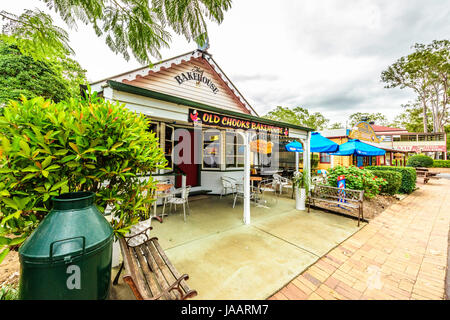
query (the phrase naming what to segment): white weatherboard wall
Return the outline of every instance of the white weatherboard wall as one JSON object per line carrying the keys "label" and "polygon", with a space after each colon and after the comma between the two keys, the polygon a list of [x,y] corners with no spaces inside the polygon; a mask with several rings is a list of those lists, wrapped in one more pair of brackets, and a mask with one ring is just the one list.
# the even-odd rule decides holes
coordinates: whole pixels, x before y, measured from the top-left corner
{"label": "white weatherboard wall", "polygon": [[181,121],[186,122],[188,118],[188,107],[181,105],[163,101],[138,95],[115,90],[111,88],[104,88],[104,94],[105,98],[112,101],[117,101],[126,104],[126,107],[131,110],[148,116],[151,118],[156,118],[165,119],[173,121]]}
{"label": "white weatherboard wall", "polygon": [[244,174],[244,170],[240,171],[201,171],[201,183],[202,189],[212,190],[211,194],[222,194],[222,186],[221,177],[226,176],[234,179],[238,181],[243,180]]}

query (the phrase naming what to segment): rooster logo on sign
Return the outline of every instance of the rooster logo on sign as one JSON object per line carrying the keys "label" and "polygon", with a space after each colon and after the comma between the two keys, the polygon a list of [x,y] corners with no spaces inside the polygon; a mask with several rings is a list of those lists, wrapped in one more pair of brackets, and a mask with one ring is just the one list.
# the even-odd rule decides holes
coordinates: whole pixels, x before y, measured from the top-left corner
{"label": "rooster logo on sign", "polygon": [[200,120],[198,116],[198,114],[197,110],[194,110],[190,115],[191,120],[194,122],[199,122]]}

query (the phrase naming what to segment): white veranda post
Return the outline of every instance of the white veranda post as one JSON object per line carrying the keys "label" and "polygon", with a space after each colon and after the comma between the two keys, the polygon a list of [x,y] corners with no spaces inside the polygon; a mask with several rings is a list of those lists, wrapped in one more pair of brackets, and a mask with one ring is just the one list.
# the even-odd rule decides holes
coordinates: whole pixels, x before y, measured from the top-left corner
{"label": "white veranda post", "polygon": [[245,144],[244,159],[244,179],[243,183],[244,195],[244,205],[243,218],[244,224],[250,224],[251,220],[250,215],[250,165],[251,150],[250,149],[251,133],[247,131],[246,132],[238,131],[238,133],[243,136]]}
{"label": "white veranda post", "polygon": [[306,191],[308,195],[310,189],[311,183],[311,159],[310,146],[311,132],[308,131],[307,135],[307,139],[304,141],[304,145],[303,166],[303,172],[304,176],[306,173],[306,178],[308,189]]}

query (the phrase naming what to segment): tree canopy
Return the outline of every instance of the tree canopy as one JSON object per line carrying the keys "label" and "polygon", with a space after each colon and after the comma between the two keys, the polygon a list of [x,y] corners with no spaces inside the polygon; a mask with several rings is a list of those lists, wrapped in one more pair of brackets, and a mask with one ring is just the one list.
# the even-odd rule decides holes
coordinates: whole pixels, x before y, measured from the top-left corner
{"label": "tree canopy", "polygon": [[350,127],[352,127],[357,124],[357,123],[366,119],[367,123],[372,121],[379,125],[386,125],[388,124],[388,120],[384,114],[380,113],[366,113],[356,112],[358,113],[354,113],[349,116],[349,123]]}
{"label": "tree canopy", "polygon": [[[415,103],[410,103],[402,105],[404,111],[394,118],[394,120],[391,124],[391,126],[399,128],[403,128],[411,132],[423,132],[423,112],[422,107],[419,102],[413,102]],[[429,131],[433,131],[432,130],[433,125],[431,120],[432,118],[431,114],[428,110],[427,120],[428,118],[428,123],[427,127]]]}
{"label": "tree canopy", "polygon": [[85,72],[77,62],[68,57],[62,57],[51,61],[43,60],[36,60],[29,55],[21,53],[17,45],[0,41],[0,105],[5,103],[9,100],[17,100],[22,95],[29,98],[40,96],[53,100],[57,102],[78,95],[80,90],[78,85],[85,82]]}
{"label": "tree canopy", "polygon": [[422,108],[423,131],[428,133],[428,111],[431,111],[433,127],[433,132],[443,132],[445,126],[449,121],[450,74],[450,40],[435,40],[430,44],[426,45],[422,44],[416,44],[413,46],[414,52],[405,57],[402,57],[382,72],[381,77],[382,81],[386,83],[386,88],[408,88],[413,90],[416,94]]}
{"label": "tree canopy", "polygon": [[[163,47],[168,47],[171,39],[169,29],[173,30],[176,34],[184,36],[188,41],[195,40],[199,45],[203,45],[207,39],[207,19],[220,24],[224,18],[224,12],[231,8],[231,0],[88,0],[41,0],[52,10],[59,14],[63,21],[71,28],[77,28],[77,22],[92,26],[98,37],[103,37],[109,48],[114,52],[122,55],[127,61],[132,54],[140,63],[151,63],[151,57],[161,58],[160,51]],[[48,50],[72,50],[68,44],[68,35],[63,29],[54,26],[50,16],[38,10],[26,10],[20,17],[1,10],[0,15],[9,22],[4,27],[4,33],[10,36],[31,40],[26,43],[28,51],[38,55]],[[18,46],[22,49],[22,43]]]}
{"label": "tree canopy", "polygon": [[287,107],[279,106],[277,108],[268,112],[264,117],[270,119],[289,123],[293,124],[307,127],[312,128],[316,130],[321,130],[325,129],[329,121],[321,113],[317,112],[310,114],[308,110],[304,108],[300,107],[296,107],[291,109]]}

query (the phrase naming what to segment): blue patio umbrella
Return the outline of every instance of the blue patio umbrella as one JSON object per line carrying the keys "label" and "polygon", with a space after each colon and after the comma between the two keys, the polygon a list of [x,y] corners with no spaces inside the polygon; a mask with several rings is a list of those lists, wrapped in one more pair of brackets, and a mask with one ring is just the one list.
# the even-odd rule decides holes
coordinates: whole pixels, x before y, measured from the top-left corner
{"label": "blue patio umbrella", "polygon": [[321,134],[317,132],[313,132],[311,135],[310,146],[310,150],[311,152],[322,153],[334,152],[338,150],[339,149],[339,145],[335,142],[327,138],[322,136]]}
{"label": "blue patio umbrella", "polygon": [[299,142],[295,140],[292,142],[288,143],[285,147],[287,151],[294,152],[303,152],[302,144]]}
{"label": "blue patio umbrella", "polygon": [[338,152],[331,153],[332,155],[343,156],[355,155],[358,156],[379,156],[385,154],[385,150],[376,147],[365,143],[357,139],[352,139],[345,143],[340,145]]}
{"label": "blue patio umbrella", "polygon": [[[311,134],[310,147],[310,152],[323,153],[334,152],[339,149],[339,145],[329,139],[324,137],[318,132],[314,132]],[[286,150],[293,152],[303,152],[302,144],[298,141],[294,141],[286,145]]]}
{"label": "blue patio umbrella", "polygon": [[295,140],[289,143],[285,146],[286,150],[292,152],[296,152],[295,157],[295,171],[297,172],[299,171],[299,167],[298,162],[299,164],[299,158],[298,154],[299,152],[303,152],[302,144],[299,142]]}

